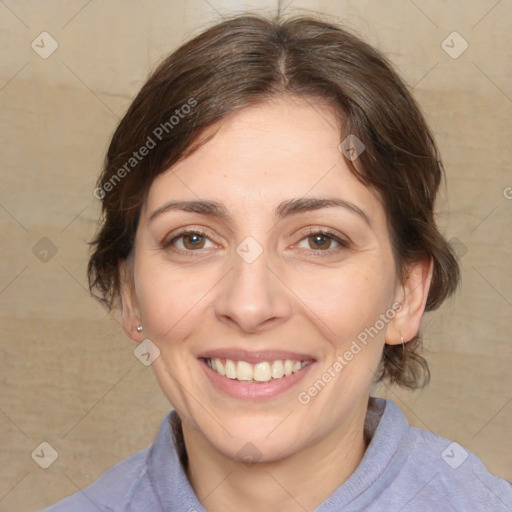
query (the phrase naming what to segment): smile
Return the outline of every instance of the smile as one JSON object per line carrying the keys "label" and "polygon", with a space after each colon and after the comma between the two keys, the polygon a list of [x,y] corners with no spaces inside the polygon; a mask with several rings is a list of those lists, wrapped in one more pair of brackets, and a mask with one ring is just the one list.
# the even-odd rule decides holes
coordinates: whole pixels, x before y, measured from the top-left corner
{"label": "smile", "polygon": [[205,358],[206,364],[215,372],[219,375],[234,380],[242,381],[267,382],[289,376],[300,371],[311,363],[313,360],[304,360],[306,361],[287,359],[280,359],[272,361],[264,361],[253,364],[243,360],[235,361],[231,359],[211,358]]}
{"label": "smile", "polygon": [[238,399],[265,400],[282,395],[298,386],[300,381],[303,381],[316,365],[317,360],[311,354],[278,350],[267,350],[251,351],[234,348],[207,350],[197,356],[205,375],[213,386],[212,391]]}

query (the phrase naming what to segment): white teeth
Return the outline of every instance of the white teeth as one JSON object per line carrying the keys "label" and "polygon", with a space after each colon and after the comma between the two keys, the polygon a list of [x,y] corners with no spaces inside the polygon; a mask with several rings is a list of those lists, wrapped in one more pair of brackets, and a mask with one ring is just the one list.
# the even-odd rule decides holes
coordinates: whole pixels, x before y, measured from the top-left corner
{"label": "white teeth", "polygon": [[225,365],[225,376],[231,379],[236,379],[237,377],[237,373],[234,362],[231,360],[227,359]]}
{"label": "white teeth", "polygon": [[216,368],[217,373],[224,377],[225,374],[225,370],[220,358],[215,358],[214,360]]}
{"label": "white teeth", "polygon": [[237,366],[237,378],[238,380],[249,381],[253,379],[253,370],[252,365],[244,361],[238,361]]}
{"label": "white teeth", "polygon": [[272,377],[276,379],[284,376],[284,366],[282,361],[281,360],[277,360],[273,362],[272,367]]}
{"label": "white teeth", "polygon": [[220,358],[207,358],[206,362],[209,367],[217,373],[230,379],[236,379],[240,381],[247,381],[266,382],[296,373],[306,366],[312,361],[289,360],[276,360],[271,363],[266,361],[261,362],[253,365],[245,361],[234,361],[226,358],[224,365]]}
{"label": "white teeth", "polygon": [[262,362],[254,365],[254,380],[260,382],[266,382],[270,381],[272,377],[270,363],[266,362]]}

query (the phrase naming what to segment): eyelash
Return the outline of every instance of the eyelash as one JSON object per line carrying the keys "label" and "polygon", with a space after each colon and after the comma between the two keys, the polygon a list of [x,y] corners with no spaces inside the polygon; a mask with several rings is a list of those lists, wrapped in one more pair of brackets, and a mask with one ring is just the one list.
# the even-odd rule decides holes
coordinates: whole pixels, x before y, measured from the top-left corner
{"label": "eyelash", "polygon": [[[305,233],[305,235],[299,241],[299,243],[306,239],[315,235],[319,235],[333,240],[339,244],[339,247],[335,249],[317,250],[311,249],[310,252],[316,255],[322,256],[326,254],[330,255],[331,254],[350,247],[350,243],[346,240],[341,239],[335,232],[328,229],[322,229],[312,228]],[[186,250],[173,248],[171,247],[174,242],[183,237],[189,235],[198,235],[206,238],[210,238],[209,234],[200,229],[194,229],[192,230],[186,230],[179,233],[169,240],[164,240],[161,245],[163,249],[169,250],[173,252],[185,253],[186,255],[190,255],[197,252],[200,257],[202,249],[196,250]]]}
{"label": "eyelash", "polygon": [[324,229],[312,228],[306,232],[305,236],[303,236],[299,242],[312,236],[317,235],[323,236],[329,238],[333,240],[339,244],[339,248],[332,250],[333,249],[321,250],[310,250],[315,254],[323,254],[337,252],[340,250],[346,249],[350,247],[350,243],[346,240],[339,237],[336,232],[326,228]]}

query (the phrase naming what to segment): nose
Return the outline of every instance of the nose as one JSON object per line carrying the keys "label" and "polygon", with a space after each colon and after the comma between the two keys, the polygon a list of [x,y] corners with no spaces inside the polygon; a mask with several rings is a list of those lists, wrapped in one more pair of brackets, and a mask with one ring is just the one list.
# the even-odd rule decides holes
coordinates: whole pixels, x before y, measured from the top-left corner
{"label": "nose", "polygon": [[292,298],[286,286],[280,278],[277,269],[271,267],[265,250],[255,261],[249,262],[243,259],[238,253],[234,252],[232,256],[233,268],[219,285],[215,302],[215,313],[218,320],[247,333],[256,333],[275,326],[289,318],[292,312]]}

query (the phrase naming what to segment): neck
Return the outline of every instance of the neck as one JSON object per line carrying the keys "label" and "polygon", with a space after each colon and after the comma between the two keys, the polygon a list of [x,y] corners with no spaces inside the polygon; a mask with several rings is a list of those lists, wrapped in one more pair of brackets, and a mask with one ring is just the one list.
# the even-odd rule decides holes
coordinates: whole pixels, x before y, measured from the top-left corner
{"label": "neck", "polygon": [[318,441],[311,444],[287,458],[269,462],[261,462],[249,465],[225,456],[212,446],[202,434],[184,425],[183,432],[188,461],[186,468],[188,478],[198,498],[209,512],[229,512],[249,509],[254,512],[282,509],[292,512],[296,511],[313,510],[326,500],[334,491],[350,477],[360,463],[366,449],[368,441],[363,433],[368,402],[360,403],[360,406],[347,423],[340,426]]}

